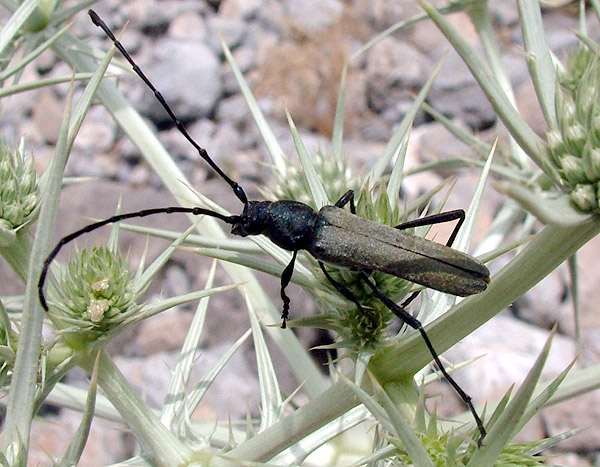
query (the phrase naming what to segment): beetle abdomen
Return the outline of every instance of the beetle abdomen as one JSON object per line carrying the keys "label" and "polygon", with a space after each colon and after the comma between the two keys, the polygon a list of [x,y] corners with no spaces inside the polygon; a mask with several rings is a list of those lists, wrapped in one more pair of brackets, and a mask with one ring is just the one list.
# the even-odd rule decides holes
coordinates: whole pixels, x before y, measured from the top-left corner
{"label": "beetle abdomen", "polygon": [[439,291],[459,296],[465,296],[475,294],[485,290],[489,281],[489,271],[482,263],[470,256],[445,246],[404,232],[400,230],[361,218],[334,206],[326,206],[319,211],[318,218],[310,243],[306,249],[316,258],[333,265],[349,269],[369,271],[374,270],[384,272]]}

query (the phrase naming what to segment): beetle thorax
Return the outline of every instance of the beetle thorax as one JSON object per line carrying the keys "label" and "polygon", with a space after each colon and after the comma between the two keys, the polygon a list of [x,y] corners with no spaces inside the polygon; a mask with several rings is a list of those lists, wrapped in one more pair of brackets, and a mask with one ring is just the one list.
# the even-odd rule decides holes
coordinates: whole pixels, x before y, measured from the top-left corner
{"label": "beetle thorax", "polygon": [[252,201],[247,203],[242,214],[242,222],[234,225],[231,232],[235,235],[244,236],[263,234],[277,245],[289,251],[305,249],[312,236],[317,214],[311,207],[303,203],[289,200],[282,200],[273,202],[263,201]]}

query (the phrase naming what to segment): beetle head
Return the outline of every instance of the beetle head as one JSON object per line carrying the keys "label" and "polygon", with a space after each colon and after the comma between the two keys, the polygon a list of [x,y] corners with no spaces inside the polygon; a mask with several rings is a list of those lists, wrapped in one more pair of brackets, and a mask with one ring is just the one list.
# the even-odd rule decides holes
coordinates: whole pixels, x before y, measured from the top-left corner
{"label": "beetle head", "polygon": [[245,204],[241,217],[240,215],[238,220],[232,227],[232,234],[243,237],[251,235],[257,235],[262,234],[267,230],[269,223],[269,206],[273,203],[266,201],[250,201]]}

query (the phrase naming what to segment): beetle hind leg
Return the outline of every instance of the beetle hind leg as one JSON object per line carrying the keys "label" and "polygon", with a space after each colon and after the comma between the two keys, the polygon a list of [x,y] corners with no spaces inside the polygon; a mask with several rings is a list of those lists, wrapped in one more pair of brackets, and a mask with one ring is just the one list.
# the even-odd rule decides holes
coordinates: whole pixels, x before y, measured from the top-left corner
{"label": "beetle hind leg", "polygon": [[373,291],[382,302],[400,319],[405,323],[420,333],[436,365],[446,380],[453,388],[466,405],[473,416],[480,434],[477,444],[481,445],[486,433],[483,423],[476,411],[473,405],[471,396],[468,395],[448,373],[442,363],[430,339],[420,321],[408,313],[402,306],[413,300],[417,293],[412,294],[402,305],[398,305],[385,295],[369,278],[366,274],[361,273],[362,279]]}
{"label": "beetle hind leg", "polygon": [[456,220],[458,221],[445,245],[451,247],[465,219],[465,212],[461,209],[439,213],[405,222],[394,227],[396,229],[401,230],[421,226],[431,225],[449,222]]}
{"label": "beetle hind leg", "polygon": [[354,200],[354,190],[348,190],[345,194],[340,197],[340,198],[335,204],[336,207],[341,208],[345,207],[349,202],[350,204],[350,210],[352,214],[356,214],[356,208]]}
{"label": "beetle hind leg", "polygon": [[333,285],[335,289],[347,299],[355,304],[356,306],[362,313],[366,313],[364,309],[357,298],[352,291],[351,291],[339,282],[334,279],[327,271],[323,262],[318,261],[319,266],[327,279]]}

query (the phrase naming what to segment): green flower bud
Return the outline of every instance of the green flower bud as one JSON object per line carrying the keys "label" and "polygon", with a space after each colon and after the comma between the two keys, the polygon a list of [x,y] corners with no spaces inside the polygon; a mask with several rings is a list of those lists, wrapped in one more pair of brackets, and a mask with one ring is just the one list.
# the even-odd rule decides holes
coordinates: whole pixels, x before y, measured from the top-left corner
{"label": "green flower bud", "polygon": [[11,203],[4,206],[3,211],[3,215],[4,219],[11,223],[13,226],[17,226],[21,224],[23,217],[20,208]]}
{"label": "green flower bud", "polygon": [[24,212],[32,212],[35,207],[37,206],[38,200],[37,194],[31,194],[27,195],[22,199],[21,208]]}
{"label": "green flower bud", "polygon": [[556,129],[552,129],[546,133],[548,147],[551,152],[556,153],[562,152],[563,148],[563,141],[562,134]]}
{"label": "green flower bud", "polygon": [[560,113],[558,114],[560,119],[564,125],[568,125],[572,124],[575,120],[576,114],[576,106],[574,101],[572,97],[563,93],[558,93],[562,98],[558,100],[559,109]]}
{"label": "green flower bud", "polygon": [[596,87],[589,80],[582,80],[581,85],[577,91],[577,104],[578,108],[577,115],[578,120],[583,122],[587,121],[588,117],[596,105],[598,95]]}
{"label": "green flower bud", "polygon": [[596,139],[600,139],[600,114],[597,114],[592,116],[591,123],[591,129],[593,133],[593,135]]}
{"label": "green flower bud", "polygon": [[49,287],[48,292],[51,318],[57,329],[62,332],[68,345],[76,349],[96,340],[122,322],[125,315],[139,309],[135,302],[135,293],[129,272],[122,257],[105,247],[95,247],[90,250],[84,249],[69,261],[66,269],[60,277],[56,287]]}
{"label": "green flower bud", "polygon": [[38,189],[37,178],[31,158],[26,158],[22,150],[23,144],[14,152],[4,141],[0,140],[0,215],[1,225],[15,230],[28,221],[37,204],[38,196]]}
{"label": "green flower bud", "polygon": [[565,128],[565,136],[569,143],[569,147],[581,148],[587,137],[587,132],[585,128],[582,124],[575,122]]}
{"label": "green flower bud", "polygon": [[570,154],[566,154],[560,157],[560,163],[562,170],[563,177],[572,185],[579,183],[584,183],[588,181],[581,159]]}
{"label": "green flower bud", "polygon": [[591,147],[587,144],[582,159],[583,165],[587,179],[591,181],[596,181],[600,179],[600,148],[596,147]]}
{"label": "green flower bud", "polygon": [[62,342],[58,342],[57,344],[52,347],[49,351],[47,355],[47,361],[48,365],[53,366],[58,366],[69,358],[73,355],[73,349]]}
{"label": "green flower bud", "polygon": [[22,178],[21,189],[24,193],[28,193],[30,194],[37,191],[37,174],[34,169],[32,164],[27,164],[26,168],[26,172]]}
{"label": "green flower bud", "polygon": [[575,189],[571,193],[571,199],[575,206],[582,211],[587,212],[594,210],[598,207],[598,203],[595,189],[593,185],[587,184],[579,184],[575,186]]}
{"label": "green flower bud", "polygon": [[15,179],[8,179],[3,183],[2,188],[2,201],[7,202],[14,200],[17,193],[17,185]]}
{"label": "green flower bud", "polygon": [[561,83],[570,93],[575,93],[582,80],[582,78],[588,69],[594,57],[594,53],[589,48],[582,45],[568,57],[567,63],[566,67],[559,77]]}

